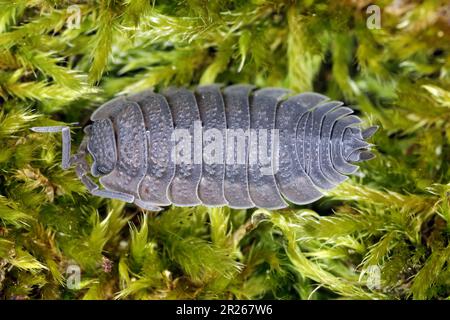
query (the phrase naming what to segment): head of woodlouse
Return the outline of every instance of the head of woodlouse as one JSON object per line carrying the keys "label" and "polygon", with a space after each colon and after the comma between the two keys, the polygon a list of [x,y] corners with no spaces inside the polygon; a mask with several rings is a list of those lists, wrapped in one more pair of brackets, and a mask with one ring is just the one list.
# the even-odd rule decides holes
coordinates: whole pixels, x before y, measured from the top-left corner
{"label": "head of woodlouse", "polygon": [[92,176],[99,176],[108,174],[114,170],[117,160],[117,154],[115,137],[113,125],[109,118],[93,121],[93,123],[85,128],[85,133],[87,134],[88,140],[87,149],[93,160],[93,163],[91,169]]}

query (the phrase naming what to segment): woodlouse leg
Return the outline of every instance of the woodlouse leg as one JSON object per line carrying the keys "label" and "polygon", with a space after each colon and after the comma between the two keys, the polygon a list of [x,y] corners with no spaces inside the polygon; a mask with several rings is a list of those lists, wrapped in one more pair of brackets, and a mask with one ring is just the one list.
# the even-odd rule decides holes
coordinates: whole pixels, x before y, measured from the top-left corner
{"label": "woodlouse leg", "polygon": [[71,156],[71,141],[70,128],[67,126],[46,126],[42,127],[32,127],[31,130],[35,132],[44,133],[53,133],[62,132],[62,167],[65,171],[72,165],[76,165],[76,172],[78,177],[92,195],[108,198],[121,200],[126,202],[133,203],[135,199],[134,196],[123,193],[100,189],[98,185],[88,176],[89,170],[89,166],[85,158],[87,147],[87,137],[84,138],[78,150],[77,154]]}
{"label": "woodlouse leg", "polygon": [[67,126],[45,126],[41,127],[32,127],[31,130],[35,132],[44,133],[52,133],[61,132],[62,134],[62,167],[65,171],[66,170],[70,167],[70,162],[71,154],[70,156],[71,148],[71,141],[70,128]]}

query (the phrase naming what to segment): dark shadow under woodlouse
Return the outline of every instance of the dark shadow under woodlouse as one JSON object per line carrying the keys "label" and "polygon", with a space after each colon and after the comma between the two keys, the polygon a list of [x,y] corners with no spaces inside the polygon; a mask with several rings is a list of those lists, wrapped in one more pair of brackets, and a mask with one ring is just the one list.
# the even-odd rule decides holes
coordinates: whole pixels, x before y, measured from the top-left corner
{"label": "dark shadow under woodlouse", "polygon": [[[85,128],[85,135],[76,154],[70,155],[70,129],[65,126],[31,128],[37,132],[62,132],[63,146],[62,167],[66,169],[75,164],[78,177],[92,194],[103,197],[118,199],[135,204],[141,208],[155,211],[171,204],[182,206],[229,206],[233,208],[253,208],[279,209],[287,206],[286,200],[296,204],[308,204],[323,196],[322,191],[336,187],[358,169],[357,163],[374,157],[369,150],[372,145],[366,142],[377,130],[376,125],[363,130],[359,126],[361,121],[350,108],[317,93],[303,93],[288,97],[288,91],[280,88],[257,89],[249,85],[234,85],[223,88],[218,85],[199,86],[195,91],[179,88],[171,88],[161,93],[146,91],[125,97],[119,97],[104,104],[91,115],[92,123]],[[180,152],[178,143],[183,139],[193,142]],[[89,173],[98,178],[103,190],[89,177]],[[89,155],[94,162],[90,168],[87,159]],[[264,154],[265,162],[260,161]],[[267,138],[262,144],[263,136]]]}

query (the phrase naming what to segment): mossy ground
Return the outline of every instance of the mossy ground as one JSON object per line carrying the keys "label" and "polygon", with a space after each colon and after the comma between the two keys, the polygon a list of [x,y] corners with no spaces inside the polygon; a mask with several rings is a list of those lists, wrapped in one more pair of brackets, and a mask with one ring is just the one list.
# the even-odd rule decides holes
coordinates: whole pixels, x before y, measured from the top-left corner
{"label": "mossy ground", "polygon": [[[69,1],[57,0],[0,0],[0,296],[5,299],[172,299],[176,298],[299,299],[450,299],[450,183],[450,9],[447,1],[375,1],[381,10],[380,29],[367,27],[369,1],[184,0],[154,1],[132,0]],[[143,212],[134,206],[90,196],[71,170],[60,169],[61,151],[60,136],[31,133],[30,126],[78,122],[82,127],[96,107],[118,94],[174,85],[190,86],[215,82],[227,84],[240,83],[284,87],[298,92],[316,91],[355,106],[367,123],[382,126],[372,141],[377,148],[377,158],[362,165],[361,172],[315,204],[278,211],[192,208],[171,208],[161,213]],[[81,272],[81,282],[76,289],[68,283],[77,267]],[[75,146],[83,136],[79,127],[73,127]],[[75,17],[80,12],[80,25]]]}

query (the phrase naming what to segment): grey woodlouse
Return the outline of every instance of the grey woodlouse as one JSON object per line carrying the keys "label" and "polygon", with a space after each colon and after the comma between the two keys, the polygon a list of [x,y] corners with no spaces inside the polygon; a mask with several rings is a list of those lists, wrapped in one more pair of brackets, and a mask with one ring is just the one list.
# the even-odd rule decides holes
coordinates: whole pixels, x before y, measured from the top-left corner
{"label": "grey woodlouse", "polygon": [[[376,125],[363,130],[357,125],[362,122],[349,107],[316,93],[303,93],[287,98],[288,91],[280,88],[257,89],[249,85],[234,85],[223,88],[218,85],[199,86],[194,92],[183,88],[171,88],[161,93],[146,91],[126,97],[119,97],[100,106],[91,116],[92,123],[84,128],[85,136],[76,154],[70,155],[71,141],[69,128],[64,126],[31,128],[37,132],[62,132],[63,146],[62,168],[66,169],[75,164],[77,175],[91,193],[98,196],[119,199],[149,210],[161,210],[160,206],[174,205],[183,206],[193,206],[202,204],[208,206],[229,206],[233,208],[253,208],[279,209],[288,206],[286,200],[296,204],[308,204],[323,196],[321,191],[330,189],[341,183],[359,168],[355,163],[373,158],[373,154],[369,150],[372,145],[366,142],[377,130]],[[188,151],[195,156],[200,156],[200,162],[177,162],[171,153],[176,143],[172,134],[180,128],[190,139],[195,133],[194,123],[201,121],[202,142],[206,145],[205,137],[208,129],[216,129],[224,133],[221,143],[224,147],[215,153],[222,152],[223,159],[235,159],[237,151],[232,145],[232,130],[242,130],[246,134],[243,152],[244,162],[224,161],[220,163],[207,163],[204,159],[204,151],[193,144]],[[269,142],[269,174],[262,172],[262,165],[248,161],[252,154],[250,146],[252,129],[257,130],[263,129],[276,131],[279,139]],[[98,178],[103,190],[89,177],[89,173]],[[93,160],[92,167],[87,160],[89,154]]]}

